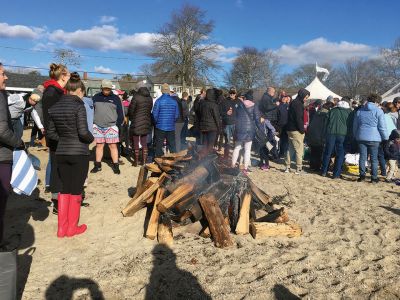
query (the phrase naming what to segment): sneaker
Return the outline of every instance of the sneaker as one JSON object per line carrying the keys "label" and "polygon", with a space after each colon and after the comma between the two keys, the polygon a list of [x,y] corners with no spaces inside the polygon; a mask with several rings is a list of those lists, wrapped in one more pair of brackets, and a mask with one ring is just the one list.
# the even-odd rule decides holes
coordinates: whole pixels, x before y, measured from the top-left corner
{"label": "sneaker", "polygon": [[297,169],[295,173],[297,175],[306,175],[309,174],[302,169]]}
{"label": "sneaker", "polygon": [[371,181],[371,183],[375,184],[380,182],[379,178],[372,178]]}
{"label": "sneaker", "polygon": [[291,172],[290,168],[287,168],[287,166],[284,172],[285,173],[290,173]]}
{"label": "sneaker", "polygon": [[270,170],[268,169],[270,168],[269,165],[265,164],[264,164],[262,165],[261,165],[260,169],[264,171]]}
{"label": "sneaker", "polygon": [[45,193],[50,193],[51,192],[50,187],[51,186],[46,186],[45,189]]}
{"label": "sneaker", "polygon": [[246,171],[249,173],[251,173],[253,170],[249,167],[247,167]]}
{"label": "sneaker", "polygon": [[102,170],[101,165],[101,163],[99,163],[95,162],[94,167],[90,172],[91,173],[96,173]]}
{"label": "sneaker", "polygon": [[327,177],[327,173],[321,173],[322,178],[323,177]]}
{"label": "sneaker", "polygon": [[365,181],[365,176],[360,176],[357,180],[357,182],[361,182]]}

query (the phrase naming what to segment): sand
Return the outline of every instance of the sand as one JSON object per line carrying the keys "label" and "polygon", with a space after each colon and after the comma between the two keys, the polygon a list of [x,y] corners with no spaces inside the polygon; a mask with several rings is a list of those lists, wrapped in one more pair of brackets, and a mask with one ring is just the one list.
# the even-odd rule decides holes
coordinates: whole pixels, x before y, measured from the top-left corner
{"label": "sand", "polygon": [[[250,175],[256,184],[274,198],[274,202],[287,208],[290,218],[302,226],[304,234],[297,238],[279,237],[255,240],[250,236],[233,236],[236,245],[229,249],[216,249],[211,240],[197,236],[195,226],[175,230],[175,241],[171,249],[143,237],[146,210],[141,211],[132,217],[124,218],[120,212],[129,200],[128,189],[135,186],[138,170],[125,160],[125,165],[121,166],[121,175],[114,175],[110,167],[104,164],[102,173],[90,174],[86,194],[89,207],[82,208],[80,220],[89,226],[85,234],[71,238],[58,239],[56,235],[57,217],[51,213],[50,194],[45,194],[43,184],[39,185],[39,192],[29,197],[12,196],[8,204],[6,234],[22,233],[22,243],[19,252],[19,287],[21,299],[295,299],[299,298],[312,299],[400,299],[400,187],[382,182],[376,185],[355,182],[356,177],[346,176],[346,180],[334,180],[313,174],[306,175],[284,174],[282,165],[274,164],[268,172],[255,169]],[[47,152],[32,150],[43,162],[39,176],[43,183]]]}

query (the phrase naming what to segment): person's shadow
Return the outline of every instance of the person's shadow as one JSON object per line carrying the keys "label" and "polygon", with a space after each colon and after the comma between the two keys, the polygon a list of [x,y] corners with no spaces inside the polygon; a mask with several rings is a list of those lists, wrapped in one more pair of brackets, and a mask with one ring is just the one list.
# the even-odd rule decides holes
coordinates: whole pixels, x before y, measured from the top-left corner
{"label": "person's shadow", "polygon": [[[81,289],[87,289],[90,295],[88,299],[99,300],[103,300],[105,299],[97,283],[91,279],[87,278],[74,278],[63,275],[52,282],[46,291],[45,296],[45,300],[69,300],[73,299],[73,295],[76,290]],[[84,298],[86,299],[87,294]]]}
{"label": "person's shadow", "polygon": [[179,269],[176,264],[176,256],[170,248],[161,244],[157,244],[152,251],[153,257],[153,267],[150,278],[150,281],[146,288],[145,300],[180,299],[212,299],[203,289],[196,278],[189,272]]}
{"label": "person's shadow", "polygon": [[273,290],[275,297],[276,300],[299,300],[302,299],[298,296],[294,294],[288,289],[284,286],[280,284],[275,284],[273,288]]}

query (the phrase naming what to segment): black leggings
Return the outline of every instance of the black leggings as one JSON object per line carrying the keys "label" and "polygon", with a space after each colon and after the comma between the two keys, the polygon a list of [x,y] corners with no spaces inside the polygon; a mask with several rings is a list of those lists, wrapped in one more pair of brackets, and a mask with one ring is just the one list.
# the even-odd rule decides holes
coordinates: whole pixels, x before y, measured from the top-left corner
{"label": "black leggings", "polygon": [[132,137],[134,150],[139,150],[139,140],[142,147],[143,150],[147,150],[147,135],[140,135],[142,136],[133,135]]}
{"label": "black leggings", "polygon": [[84,182],[85,182],[88,173],[89,163],[89,155],[58,155],[56,156],[58,167],[58,171],[62,184],[62,193],[65,194],[79,195],[82,194]]}
{"label": "black leggings", "polygon": [[3,238],[4,222],[4,218],[6,207],[7,200],[10,193],[11,187],[10,183],[12,171],[12,164],[4,163],[0,163],[0,245],[1,243]]}
{"label": "black leggings", "polygon": [[213,150],[214,145],[216,141],[218,131],[202,131],[201,133],[202,141],[202,145],[206,147],[207,151],[210,152]]}

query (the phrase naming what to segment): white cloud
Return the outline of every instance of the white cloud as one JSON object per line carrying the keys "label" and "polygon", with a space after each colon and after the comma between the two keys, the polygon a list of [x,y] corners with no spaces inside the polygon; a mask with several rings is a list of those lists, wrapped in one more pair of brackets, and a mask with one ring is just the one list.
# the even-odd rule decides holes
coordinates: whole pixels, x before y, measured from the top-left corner
{"label": "white cloud", "polygon": [[297,46],[289,45],[284,44],[274,52],[280,57],[282,63],[292,65],[298,65],[308,63],[340,63],[345,61],[350,58],[357,57],[371,57],[377,54],[377,49],[374,48],[368,45],[348,42],[347,41],[335,42],[331,42],[324,38],[318,38]]}
{"label": "white cloud", "polygon": [[100,20],[100,24],[101,22],[102,24],[115,22],[117,19],[116,17],[112,16],[101,16]]}
{"label": "white cloud", "polygon": [[53,51],[55,47],[55,44],[51,42],[46,42],[48,43],[37,43],[33,48],[32,46],[32,50],[39,51]]}
{"label": "white cloud", "polygon": [[237,54],[241,49],[242,48],[236,47],[226,47],[222,45],[218,44],[219,45],[216,45],[217,51],[210,56],[220,62],[225,63],[232,63],[234,59],[235,59]]}
{"label": "white cloud", "polygon": [[103,25],[101,26],[95,26],[89,29],[79,30],[72,32],[66,32],[59,29],[51,33],[49,37],[51,41],[60,42],[72,47],[92,49],[105,51],[110,50],[117,50],[129,53],[138,53],[145,54],[149,52],[152,46],[152,42],[156,34],[150,33],[136,33],[129,35],[119,33],[118,28],[112,25]]}
{"label": "white cloud", "polygon": [[0,37],[11,38],[35,39],[39,38],[46,31],[42,28],[34,27],[30,27],[22,25],[10,25],[7,23],[0,23]]}
{"label": "white cloud", "polygon": [[118,73],[110,68],[106,67],[105,67],[101,65],[99,66],[95,66],[94,69],[95,72],[104,73]]}

